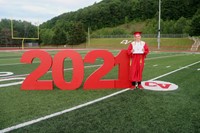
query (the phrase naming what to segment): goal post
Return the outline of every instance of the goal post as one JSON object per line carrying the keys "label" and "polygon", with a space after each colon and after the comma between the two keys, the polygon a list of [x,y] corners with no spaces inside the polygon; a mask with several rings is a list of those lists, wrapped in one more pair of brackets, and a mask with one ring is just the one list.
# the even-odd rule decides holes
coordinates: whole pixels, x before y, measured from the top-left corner
{"label": "goal post", "polygon": [[21,45],[23,50],[24,48],[24,41],[27,40],[39,40],[39,24],[37,27],[37,37],[15,37],[14,34],[13,22],[11,18],[11,35],[12,39],[18,40],[22,40],[22,44]]}

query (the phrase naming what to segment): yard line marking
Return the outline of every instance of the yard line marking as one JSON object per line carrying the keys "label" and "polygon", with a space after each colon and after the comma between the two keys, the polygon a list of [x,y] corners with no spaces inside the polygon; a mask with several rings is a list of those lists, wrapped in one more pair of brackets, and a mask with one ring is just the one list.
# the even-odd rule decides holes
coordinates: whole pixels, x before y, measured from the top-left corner
{"label": "yard line marking", "polygon": [[164,57],[164,58],[171,57],[182,56],[187,55],[191,55],[191,53],[186,53],[182,54],[170,55],[165,56],[157,57],[147,58],[146,60],[158,59],[162,59]]}
{"label": "yard line marking", "polygon": [[106,96],[102,97],[86,103],[82,104],[79,105],[65,110],[58,112],[57,112],[53,114],[49,115],[33,120],[19,124],[15,126],[10,127],[2,130],[0,130],[0,133],[3,132],[1,133],[7,132],[23,127],[39,122],[53,117],[58,116],[60,115],[71,111],[76,110],[83,107],[90,105],[103,100],[119,94],[128,90],[130,89],[124,89],[124,90],[116,92]]}
{"label": "yard line marking", "polygon": [[[169,56],[155,57],[145,59],[147,60],[160,59],[165,58],[178,56],[191,55],[187,53],[185,54],[181,54]],[[0,64],[0,66],[4,66],[15,65],[24,65],[24,63],[12,63],[10,64]],[[40,63],[40,61],[34,61],[36,62],[32,62],[35,63]]]}
{"label": "yard line marking", "polygon": [[166,68],[170,68],[172,66],[166,66]]}
{"label": "yard line marking", "polygon": [[13,72],[0,72],[0,77],[13,75]]}
{"label": "yard line marking", "polygon": [[10,64],[0,64],[0,66],[4,66],[15,65],[22,65],[22,63],[12,63]]}
{"label": "yard line marking", "polygon": [[21,59],[19,58],[4,58],[0,59],[1,60],[10,60],[17,59]]}
{"label": "yard line marking", "polygon": [[[158,57],[148,58],[145,60],[151,60],[155,59],[166,58],[176,56],[186,55],[184,54],[180,54],[182,55],[176,55],[168,56]],[[30,74],[23,74],[21,75],[15,75],[7,77],[2,77],[4,78],[8,78],[17,77],[26,76]],[[19,65],[17,64],[23,65],[23,63],[14,63],[12,64],[0,64],[0,66],[4,66],[16,64]],[[40,61],[36,61],[31,64],[36,63],[40,63]],[[66,70],[73,70],[70,68],[66,68],[68,69],[63,69]],[[48,71],[47,73],[48,73],[52,71]],[[101,60],[99,59],[98,59],[96,60]],[[99,65],[98,65],[96,66],[101,66]],[[0,78],[1,80],[1,76]],[[87,68],[87,67],[86,66],[86,68]]]}
{"label": "yard line marking", "polygon": [[[71,108],[58,112],[48,115],[44,116],[45,117],[40,117],[40,118],[29,121],[13,126],[0,130],[0,133],[8,132],[13,130],[21,128],[27,126],[34,124],[38,122],[52,118],[56,116],[58,116],[68,112],[72,112],[71,111],[79,109],[86,106],[91,105],[95,103],[99,102],[106,99],[117,95],[127,91],[131,89],[129,88],[127,88],[122,90],[108,95],[94,100],[83,104],[81,104],[77,106],[75,106]],[[152,81],[166,76],[176,72],[184,69],[190,66],[192,66],[196,64],[200,63],[200,61],[198,61],[196,62],[181,68],[175,70],[159,76],[149,80]]]}
{"label": "yard line marking", "polygon": [[152,79],[150,80],[155,80],[166,76],[176,72],[184,69],[197,64],[200,63],[200,61],[198,61],[196,62],[191,64],[180,68],[175,70],[162,75]]}
{"label": "yard line marking", "polygon": [[[19,77],[26,76],[30,74],[22,74],[20,75],[15,75],[11,76],[3,77],[0,76],[0,79],[6,79]],[[84,68],[88,68],[101,66],[103,64],[98,64],[100,65],[94,65],[84,66]],[[73,70],[73,68],[67,68],[65,69],[64,70],[64,71]],[[53,71],[49,71],[46,73],[50,73]],[[0,73],[1,75],[1,71]],[[4,71],[4,73],[5,73],[5,72]]]}
{"label": "yard line marking", "polygon": [[159,65],[155,64],[157,65],[153,65],[153,67],[157,67]]}
{"label": "yard line marking", "polygon": [[2,87],[6,87],[16,85],[22,84],[22,82],[26,79],[24,78],[11,78],[7,79],[0,79],[0,82],[4,81],[17,80],[23,80],[21,81],[15,82],[3,84],[0,84],[0,89]]}
{"label": "yard line marking", "polygon": [[199,69],[196,70],[200,71],[200,67]]}

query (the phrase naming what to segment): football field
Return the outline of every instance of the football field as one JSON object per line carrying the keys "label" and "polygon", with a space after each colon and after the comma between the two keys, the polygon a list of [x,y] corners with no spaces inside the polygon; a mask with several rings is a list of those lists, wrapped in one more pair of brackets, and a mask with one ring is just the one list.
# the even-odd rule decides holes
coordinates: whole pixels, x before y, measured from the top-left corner
{"label": "football field", "polygon": [[[145,66],[143,76],[143,81],[154,80],[169,82],[178,85],[178,89],[173,91],[165,91],[139,90],[137,89],[132,91],[126,88],[121,89],[83,90],[83,85],[76,90],[71,91],[61,90],[55,86],[53,90],[45,91],[39,91],[21,90],[21,83],[26,76],[36,69],[40,63],[39,59],[34,59],[32,64],[24,64],[19,62],[24,51],[0,51],[0,132],[53,132],[51,133],[60,132],[75,133],[86,132],[106,133],[121,132],[127,133],[134,132],[200,132],[200,53],[168,52],[150,52],[145,61]],[[102,65],[103,60],[99,57],[94,64],[84,63],[84,80]],[[64,65],[64,77],[66,81],[70,81],[73,73],[72,64],[72,60],[66,59]],[[103,79],[117,79],[118,75],[118,67],[114,67]],[[40,78],[47,80],[52,78],[51,70]],[[76,50],[83,58],[90,50],[83,50]],[[108,50],[115,56],[119,53],[119,50]],[[60,50],[49,50],[52,57]]]}

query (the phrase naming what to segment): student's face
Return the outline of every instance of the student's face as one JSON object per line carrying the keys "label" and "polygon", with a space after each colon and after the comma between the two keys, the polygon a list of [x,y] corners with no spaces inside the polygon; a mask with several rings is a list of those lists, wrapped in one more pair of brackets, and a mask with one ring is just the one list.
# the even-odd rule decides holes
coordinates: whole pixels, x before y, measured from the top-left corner
{"label": "student's face", "polygon": [[134,36],[135,40],[136,41],[140,41],[141,40],[141,36]]}

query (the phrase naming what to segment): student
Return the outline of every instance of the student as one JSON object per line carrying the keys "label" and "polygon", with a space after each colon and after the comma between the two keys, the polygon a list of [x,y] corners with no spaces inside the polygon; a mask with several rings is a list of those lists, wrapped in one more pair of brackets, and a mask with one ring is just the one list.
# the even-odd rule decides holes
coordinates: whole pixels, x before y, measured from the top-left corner
{"label": "student", "polygon": [[130,43],[129,47],[128,45],[128,51],[127,49],[128,55],[129,55],[131,59],[130,74],[129,78],[132,83],[131,91],[132,89],[133,91],[136,87],[140,89],[144,89],[142,85],[141,85],[143,69],[144,67],[144,59],[145,59],[147,54],[149,53],[149,49],[147,45],[144,41],[141,41],[141,32],[135,32],[134,35],[134,41]]}

